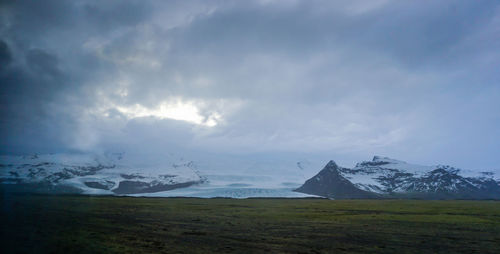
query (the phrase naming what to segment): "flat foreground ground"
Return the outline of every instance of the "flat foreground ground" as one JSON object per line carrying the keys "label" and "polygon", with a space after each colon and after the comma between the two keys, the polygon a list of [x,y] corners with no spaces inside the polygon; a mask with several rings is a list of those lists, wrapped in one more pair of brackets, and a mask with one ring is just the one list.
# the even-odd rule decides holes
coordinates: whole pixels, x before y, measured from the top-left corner
{"label": "flat foreground ground", "polygon": [[406,253],[500,253],[500,201],[428,201],[406,200],[344,200],[338,201],[319,199],[248,199],[244,200],[228,199],[156,198],[65,196],[20,195],[1,193],[1,227],[2,253],[219,253],[223,252],[250,253]]}

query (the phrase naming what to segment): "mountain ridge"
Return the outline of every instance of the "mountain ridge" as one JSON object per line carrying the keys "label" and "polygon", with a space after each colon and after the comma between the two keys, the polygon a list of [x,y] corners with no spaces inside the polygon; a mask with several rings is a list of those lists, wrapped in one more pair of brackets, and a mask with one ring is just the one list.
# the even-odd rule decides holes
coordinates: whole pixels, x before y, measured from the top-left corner
{"label": "mountain ridge", "polygon": [[346,168],[337,166],[332,160],[316,175],[308,180],[300,187],[294,190],[298,192],[338,199],[351,198],[411,198],[434,199],[500,199],[500,179],[495,179],[495,172],[480,172],[468,176],[461,172],[470,173],[447,165],[425,166],[407,163],[402,161],[375,155],[371,161],[364,161],[356,164],[355,168]]}
{"label": "mountain ridge", "polygon": [[164,191],[186,187],[204,182],[206,179],[198,174],[194,161],[188,161],[170,156],[164,166],[153,166],[144,164],[128,165],[130,161],[126,162],[123,153],[101,155],[85,154],[53,154],[22,156],[0,156],[0,182],[3,188],[19,189],[30,192],[59,193],[104,194],[132,194]]}

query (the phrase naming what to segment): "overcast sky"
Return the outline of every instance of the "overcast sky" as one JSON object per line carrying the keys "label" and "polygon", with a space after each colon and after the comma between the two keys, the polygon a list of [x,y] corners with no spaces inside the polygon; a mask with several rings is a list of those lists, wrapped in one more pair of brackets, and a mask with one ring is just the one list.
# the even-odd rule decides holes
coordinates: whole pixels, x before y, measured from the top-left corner
{"label": "overcast sky", "polygon": [[356,1],[57,1],[39,1],[3,1],[0,5],[0,153],[91,152],[129,150],[148,151],[187,150],[199,153],[244,154],[258,158],[263,155],[316,156],[333,159],[350,166],[356,161],[369,159],[374,155],[382,155],[422,164],[448,164],[471,169],[500,169],[500,1],[404,1],[378,0]]}

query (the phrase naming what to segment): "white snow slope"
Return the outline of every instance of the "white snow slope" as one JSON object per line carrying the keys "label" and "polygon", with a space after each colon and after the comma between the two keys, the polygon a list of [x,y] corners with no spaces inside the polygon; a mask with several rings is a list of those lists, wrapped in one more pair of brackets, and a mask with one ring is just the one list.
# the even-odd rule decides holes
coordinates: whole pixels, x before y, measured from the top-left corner
{"label": "white snow slope", "polygon": [[313,196],[292,191],[303,183],[305,179],[317,169],[315,164],[306,160],[297,162],[287,161],[265,161],[257,163],[252,161],[240,161],[236,160],[216,163],[204,162],[198,163],[170,153],[165,154],[162,158],[160,163],[146,158],[120,153],[109,153],[104,155],[84,154],[53,154],[22,156],[0,156],[0,180],[2,184],[34,184],[44,182],[54,186],[70,186],[80,190],[82,194],[111,195],[124,194],[118,191],[121,183],[125,182],[138,181],[153,186],[183,184],[188,183],[193,185],[186,187],[162,191],[155,190],[135,193],[126,193],[124,195],[165,197],[174,196],[200,197],[204,198],[217,197],[245,198],[252,197],[306,197]]}
{"label": "white snow slope", "polygon": [[[499,181],[498,177],[500,176],[497,172],[489,172],[465,170],[443,165],[427,166],[412,164],[402,161],[380,156],[374,156],[373,161],[366,161],[359,163],[352,169],[344,168],[340,170],[342,175],[357,187],[363,190],[379,193],[386,193],[388,187],[383,185],[381,179],[386,178],[399,178],[394,176],[397,174],[401,175],[391,191],[396,192],[404,192],[410,187],[409,184],[413,184],[413,181],[405,181],[410,179],[434,176],[440,173],[432,170],[441,169],[465,177],[472,177],[483,180],[488,179]],[[430,182],[428,186],[420,187],[430,189],[440,187],[438,182]],[[477,183],[470,181],[470,185],[477,185]],[[446,188],[454,188],[453,183]]]}

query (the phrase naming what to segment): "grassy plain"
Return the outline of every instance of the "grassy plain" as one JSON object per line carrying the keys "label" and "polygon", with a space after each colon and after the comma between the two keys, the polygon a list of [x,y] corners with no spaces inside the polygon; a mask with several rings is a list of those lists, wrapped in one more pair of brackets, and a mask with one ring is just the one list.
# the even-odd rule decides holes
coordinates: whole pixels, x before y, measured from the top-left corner
{"label": "grassy plain", "polygon": [[341,200],[337,201],[321,199],[244,199],[142,198],[122,197],[71,196],[53,196],[1,193],[1,225],[2,253],[227,253],[394,253],[500,253],[500,201],[432,201],[410,200]]}

